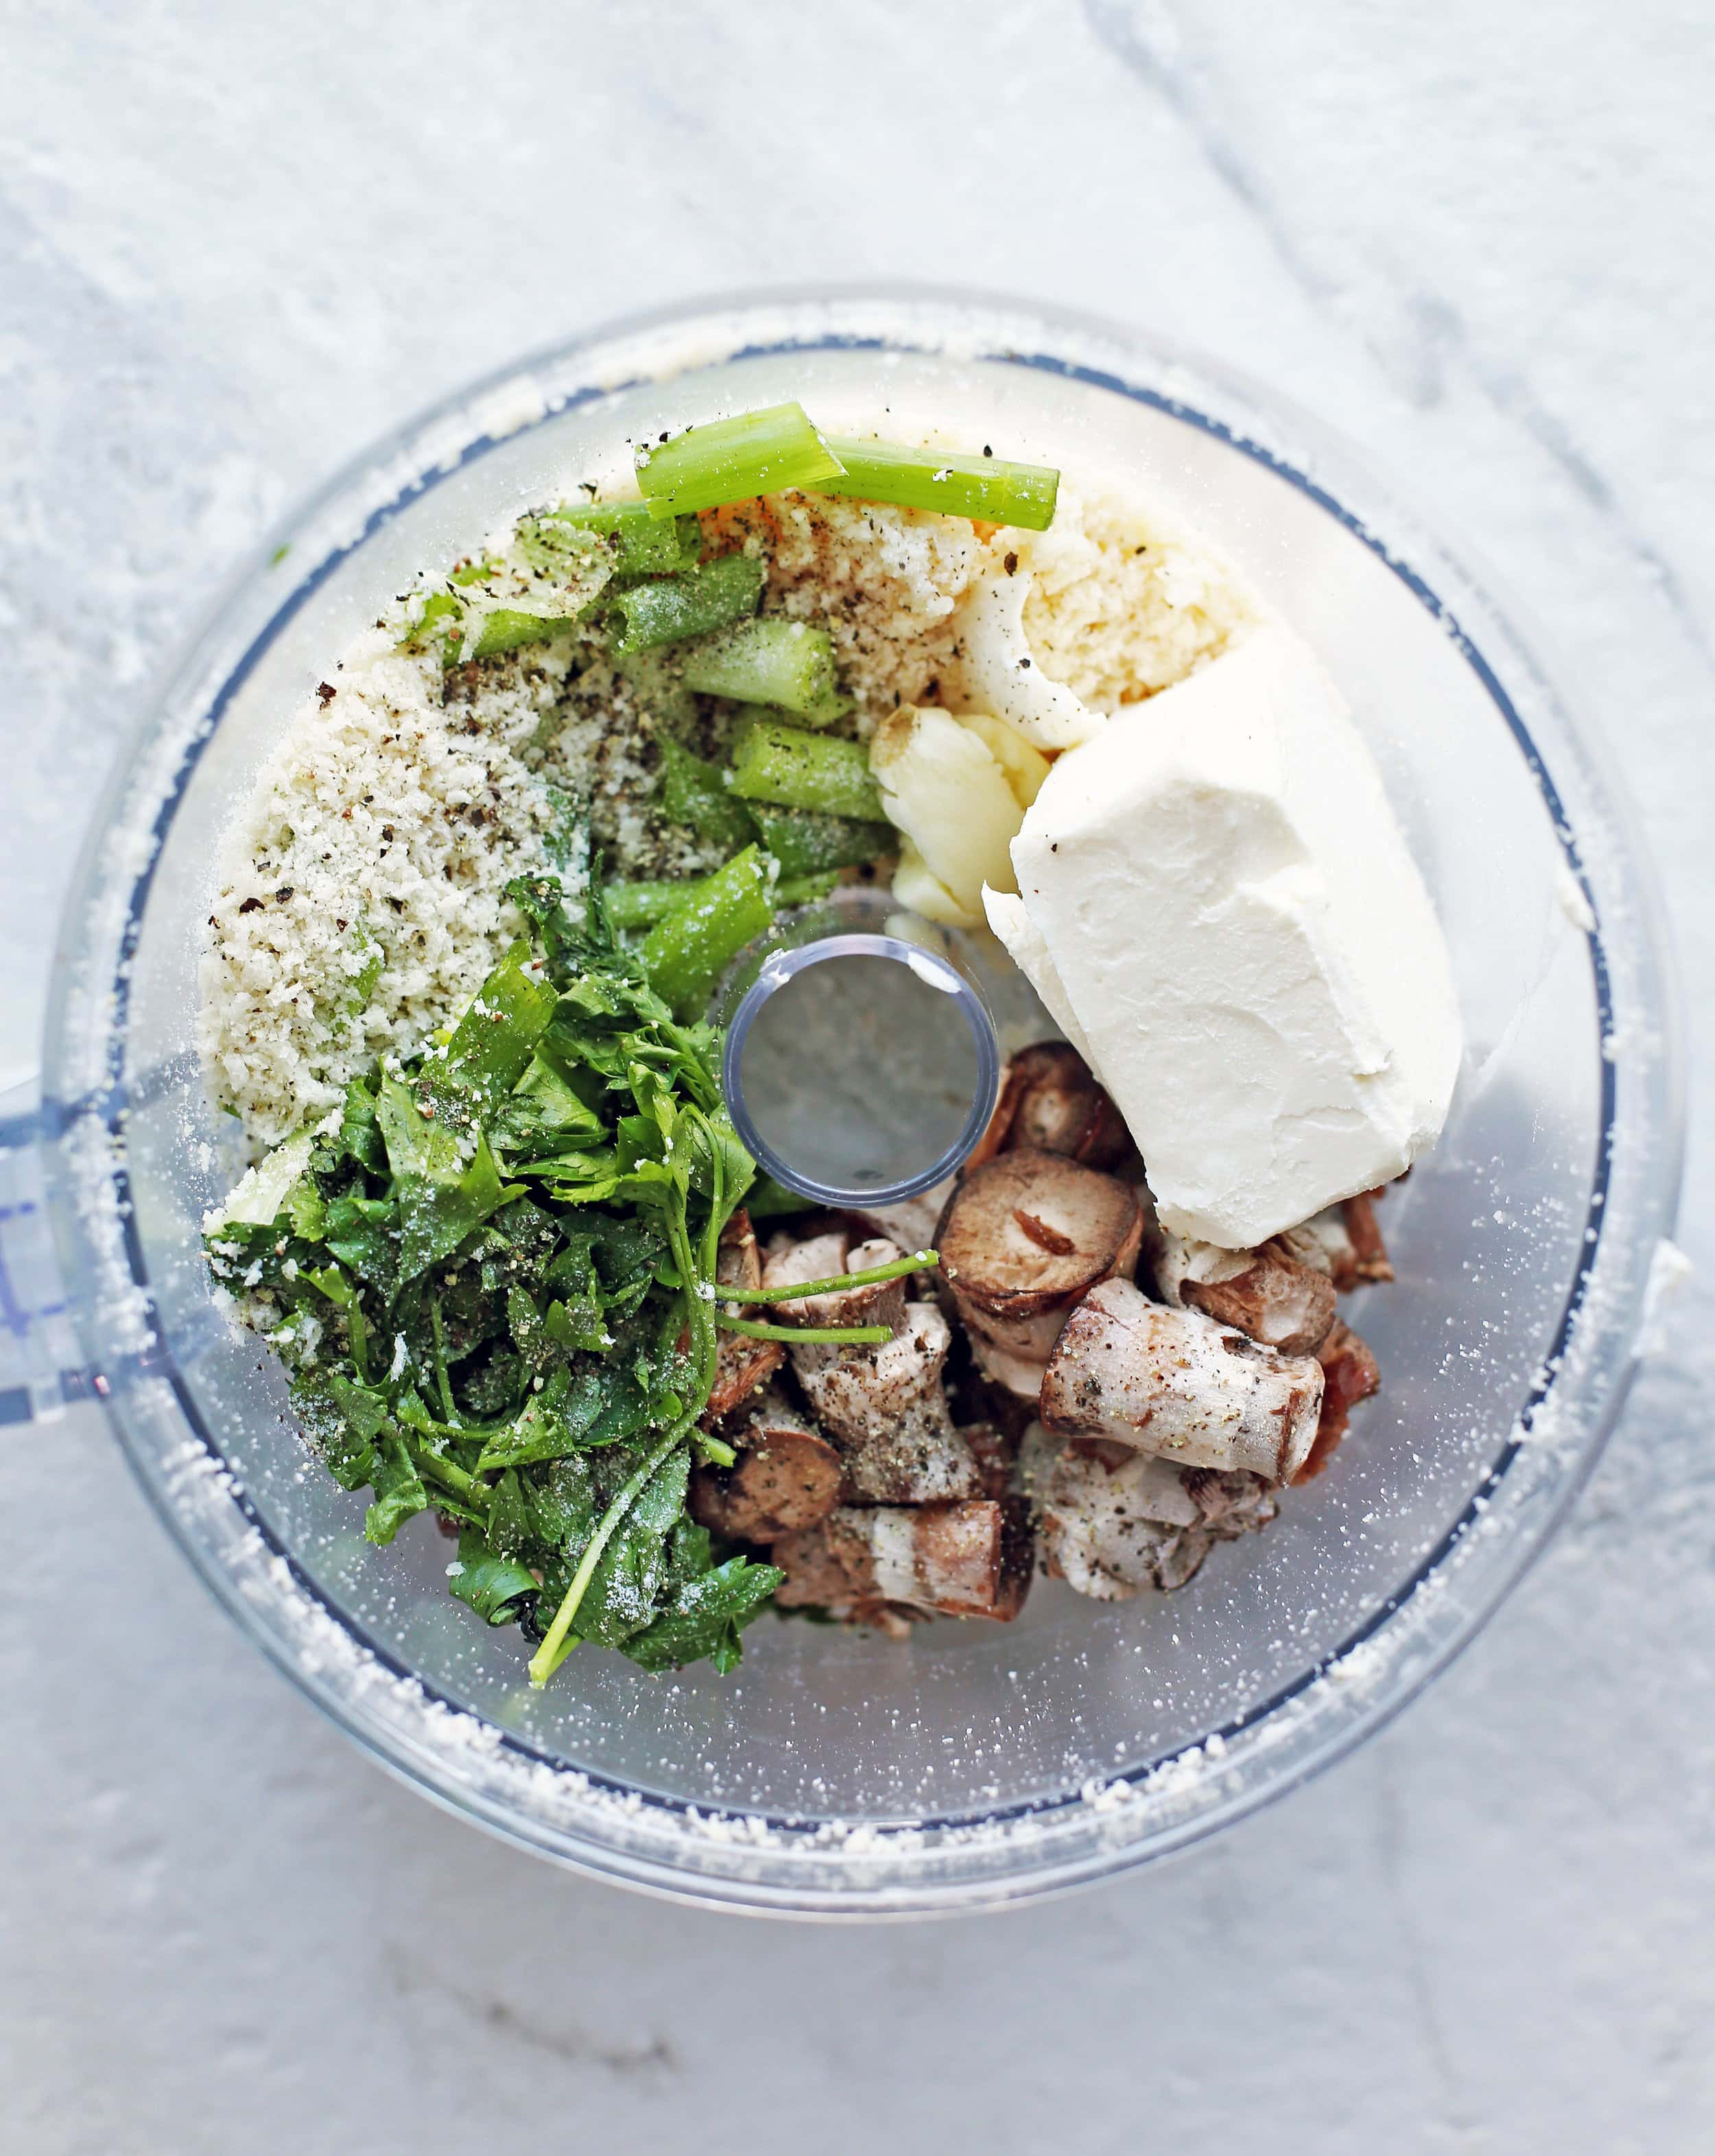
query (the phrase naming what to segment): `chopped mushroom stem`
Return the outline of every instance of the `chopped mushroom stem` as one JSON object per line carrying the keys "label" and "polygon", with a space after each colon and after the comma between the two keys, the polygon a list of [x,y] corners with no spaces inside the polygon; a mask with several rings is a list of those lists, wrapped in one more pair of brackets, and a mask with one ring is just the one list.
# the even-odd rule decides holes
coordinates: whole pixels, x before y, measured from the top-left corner
{"label": "chopped mushroom stem", "polygon": [[[704,1430],[732,1414],[756,1393],[778,1371],[786,1358],[783,1345],[775,1342],[753,1340],[729,1332],[718,1342],[716,1378],[701,1420]],[[718,1287],[731,1290],[758,1285],[762,1276],[761,1259],[749,1214],[742,1207],[731,1216],[721,1232],[716,1255],[716,1278]]]}
{"label": "chopped mushroom stem", "polygon": [[1282,1356],[1197,1312],[1153,1304],[1129,1282],[1112,1279],[1093,1289],[1068,1320],[1049,1361],[1041,1392],[1042,1420],[1064,1435],[1101,1437],[1192,1466],[1253,1471],[1274,1482],[1289,1481],[1303,1464],[1316,1438],[1324,1388],[1323,1368],[1313,1358]]}
{"label": "chopped mushroom stem", "polygon": [[1029,1558],[1020,1508],[999,1501],[982,1500],[906,1507],[840,1507],[819,1527],[776,1542],[772,1556],[788,1576],[778,1597],[788,1607],[819,1602],[869,1620],[875,1604],[897,1604],[932,1613],[1010,1621],[1021,1606],[1029,1584]]}
{"label": "chopped mushroom stem", "polygon": [[1283,1231],[1276,1240],[1290,1256],[1329,1276],[1337,1291],[1343,1293],[1365,1285],[1387,1283],[1395,1277],[1374,1210],[1374,1194],[1367,1194],[1329,1207],[1297,1226]]}
{"label": "chopped mushroom stem", "polygon": [[1132,1273],[1141,1248],[1144,1219],[1135,1193],[1116,1179],[1053,1153],[1022,1149],[999,1154],[967,1176],[947,1204],[937,1237],[943,1275],[981,1365],[990,1376],[1028,1399],[1040,1389],[1041,1368],[1070,1311],[1098,1281]]}
{"label": "chopped mushroom stem", "polygon": [[[781,1312],[808,1322],[794,1328],[792,1368],[824,1432],[846,1455],[845,1494],[849,1498],[885,1504],[974,1498],[984,1487],[984,1472],[971,1447],[955,1429],[941,1376],[952,1337],[947,1321],[934,1304],[907,1302],[896,1245],[880,1239],[850,1250],[843,1229],[798,1245],[779,1237],[770,1249],[766,1281],[785,1291]],[[886,1328],[880,1343],[863,1349],[819,1344],[822,1329],[814,1321],[862,1317]],[[848,1260],[851,1274],[881,1276],[836,1294],[806,1295],[824,1279],[828,1265]]]}
{"label": "chopped mushroom stem", "polygon": [[1096,1168],[1114,1169],[1135,1154],[1130,1135],[1112,1102],[1076,1048],[1063,1041],[1045,1041],[1024,1049],[1008,1061],[994,1115],[967,1164],[967,1173],[1003,1152],[1025,1148],[1055,1153]]}
{"label": "chopped mushroom stem", "polygon": [[1254,1250],[1229,1250],[1163,1230],[1153,1267],[1156,1285],[1168,1303],[1196,1309],[1268,1346],[1291,1355],[1313,1354],[1336,1320],[1336,1290],[1332,1278],[1297,1258],[1276,1240]]}
{"label": "chopped mushroom stem", "polygon": [[1357,1333],[1338,1320],[1317,1352],[1325,1375],[1325,1389],[1316,1438],[1307,1458],[1294,1476],[1295,1481],[1307,1481],[1322,1473],[1343,1438],[1348,1426],[1350,1408],[1380,1390],[1379,1368],[1374,1353]]}

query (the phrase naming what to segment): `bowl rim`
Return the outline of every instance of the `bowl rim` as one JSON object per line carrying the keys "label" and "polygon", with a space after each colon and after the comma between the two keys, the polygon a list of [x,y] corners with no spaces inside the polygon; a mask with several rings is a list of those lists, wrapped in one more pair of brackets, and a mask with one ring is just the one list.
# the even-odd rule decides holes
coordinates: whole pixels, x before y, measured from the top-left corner
{"label": "bowl rim", "polygon": [[[790,1914],[917,1914],[1060,1891],[1184,1847],[1286,1793],[1386,1724],[1476,1635],[1548,1542],[1589,1473],[1625,1401],[1647,1296],[1650,1254],[1672,1229],[1681,1168],[1682,1076],[1677,989],[1652,869],[1601,749],[1513,628],[1520,611],[1465,542],[1450,548],[1375,464],[1287,398],[1170,340],[1078,311],[979,293],[874,282],[710,295],[633,314],[486,373],[362,451],[279,524],[229,580],[162,687],[100,803],[63,916],[44,1063],[51,1212],[79,1329],[126,1455],[152,1504],[197,1571],[251,1639],[372,1757],[452,1810],[574,1868],[686,1900]],[[582,1777],[586,1794],[673,1821],[663,1836],[582,1817],[570,1828],[518,1814],[511,1789],[470,1787],[404,1733],[363,1712],[363,1688],[332,1685],[241,1589],[234,1567],[193,1532],[137,1421],[139,1402],[165,1388],[193,1436],[218,1462],[221,1451],[158,1334],[152,1351],[120,1356],[99,1301],[80,1286],[115,1256],[95,1247],[87,1158],[74,1162],[74,1139],[97,1127],[107,1147],[95,1180],[112,1200],[131,1287],[147,1292],[148,1270],[124,1199],[125,959],[153,876],[153,854],[133,880],[101,1034],[105,1082],[90,1086],[89,989],[74,987],[74,954],[89,947],[110,833],[182,704],[220,677],[164,794],[153,793],[159,838],[222,711],[274,637],[347,556],[439,480],[612,384],[545,398],[533,418],[472,434],[479,416],[521,388],[593,370],[597,357],[662,335],[722,327],[716,351],[661,370],[662,379],[742,357],[831,345],[905,343],[896,326],[952,339],[977,325],[979,357],[1065,375],[1155,408],[1266,465],[1369,547],[1444,627],[1514,737],[1586,907],[1602,1078],[1601,1122],[1585,1251],[1546,1361],[1498,1454],[1433,1549],[1333,1651],[1187,1753],[1136,1763],[1106,1783],[969,1815],[893,1822],[826,1840],[821,1822],[769,1819],[778,1846],[727,1861],[750,1815]],[[1582,791],[1604,820],[1629,941],[1619,973],[1649,983],[1655,1040],[1626,1050],[1651,1127],[1625,1272],[1604,1299],[1602,1356],[1557,1448],[1531,1445],[1537,1460],[1556,1458],[1551,1487],[1450,1625],[1430,1623],[1409,1664],[1302,1745],[1283,1744],[1223,1795],[1176,1807],[1186,1781],[1230,1781],[1221,1761],[1390,1630],[1461,1554],[1549,1406],[1564,1406],[1567,1365],[1599,1266],[1613,1258],[1608,1202],[1628,1132],[1620,1118],[1615,957],[1579,830],[1503,674],[1525,679],[1551,713]],[[238,617],[293,545],[388,474],[409,473],[348,539],[316,558],[236,657],[212,666]],[[496,1728],[418,1677],[321,1598],[237,1485],[230,1500],[308,1599],[383,1671],[435,1708]],[[575,1774],[556,1756],[503,1731],[496,1744],[534,1774]],[[1215,409],[1262,420],[1249,431],[1178,393],[1174,384],[1214,390]],[[1050,1850],[1056,1816],[1082,1811],[1070,1845]],[[1143,380],[1091,364],[1092,352],[1128,360]],[[1271,444],[1268,434],[1315,448],[1301,463]],[[454,457],[423,455],[450,433],[466,436]],[[1027,332],[1020,346],[992,344],[1009,325]],[[768,322],[788,333],[758,345],[752,332]],[[1456,613],[1440,594],[1449,584],[1466,596]],[[1486,623],[1481,644],[1465,625],[1474,613]]]}

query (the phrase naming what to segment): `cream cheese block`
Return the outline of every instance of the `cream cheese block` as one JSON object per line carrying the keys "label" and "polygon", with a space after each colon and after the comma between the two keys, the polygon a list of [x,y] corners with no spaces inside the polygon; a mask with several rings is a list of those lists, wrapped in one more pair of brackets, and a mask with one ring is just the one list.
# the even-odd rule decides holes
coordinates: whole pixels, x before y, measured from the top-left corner
{"label": "cream cheese block", "polygon": [[984,894],[990,923],[1112,1094],[1140,1147],[1163,1224],[1180,1235],[1230,1248],[1252,1247],[1334,1202],[1395,1178],[1433,1142],[1445,1122],[1462,1049],[1450,960],[1439,925],[1370,756],[1338,690],[1306,644],[1284,626],[1260,627],[1199,672],[1117,718],[1055,762],[1010,847],[1019,896]]}

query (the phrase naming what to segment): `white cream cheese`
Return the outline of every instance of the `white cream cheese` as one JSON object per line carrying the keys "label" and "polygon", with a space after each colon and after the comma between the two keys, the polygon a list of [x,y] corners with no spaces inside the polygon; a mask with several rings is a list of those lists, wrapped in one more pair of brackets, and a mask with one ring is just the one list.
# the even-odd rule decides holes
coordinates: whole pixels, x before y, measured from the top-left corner
{"label": "white cream cheese", "polygon": [[1230,1248],[1253,1246],[1336,1201],[1393,1178],[1431,1144],[1445,1122],[1461,1055],[1461,1029],[1446,947],[1374,766],[1337,689],[1302,640],[1281,626],[1258,629],[1198,673],[1116,720],[1055,763],[1011,848],[1020,900],[987,900],[991,922],[1112,1095],[1142,1150],[1163,1224],[1179,1234]]}
{"label": "white cream cheese", "polygon": [[1046,944],[1019,896],[985,887],[982,896],[989,927],[1030,982],[1051,1018],[1099,1080],[1103,1077],[1092,1047],[1049,955]]}

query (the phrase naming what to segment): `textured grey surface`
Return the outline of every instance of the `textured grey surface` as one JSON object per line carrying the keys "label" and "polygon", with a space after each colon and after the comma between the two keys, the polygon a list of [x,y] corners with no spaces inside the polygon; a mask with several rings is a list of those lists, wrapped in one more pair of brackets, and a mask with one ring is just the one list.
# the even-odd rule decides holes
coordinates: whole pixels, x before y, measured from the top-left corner
{"label": "textured grey surface", "polygon": [[[1377,5],[1374,0],[1090,0],[1089,6],[850,0],[842,11],[751,6],[130,5],[9,3],[0,28],[0,626],[8,642],[0,1080],[33,1060],[53,912],[91,795],[147,679],[273,514],[396,417],[509,356],[645,302],[733,284],[883,274],[1009,287],[1159,326],[1263,375],[1340,423],[1497,566],[1610,737],[1669,894],[1697,1036],[1715,988],[1708,615],[1715,587],[1711,28],[1702,0]],[[1399,1725],[1325,1781],[1168,1869],[1014,1917],[886,1932],[790,1929],[680,1911],[564,1879],[446,1819],[364,1764],[228,1628],[154,1527],[93,1415],[0,1444],[7,1768],[0,1781],[0,2147],[49,2156],[208,2156],[326,2148],[429,2156],[519,2136],[651,2153],[717,2134],[755,2149],[1132,2149],[1179,2138],[1289,2151],[1697,2152],[1715,2143],[1715,1487],[1707,1448],[1712,1175],[1706,1113],[1694,1123],[1683,1240],[1704,1270],[1667,1313],[1665,1342],[1571,1528],[1476,1648]]]}

